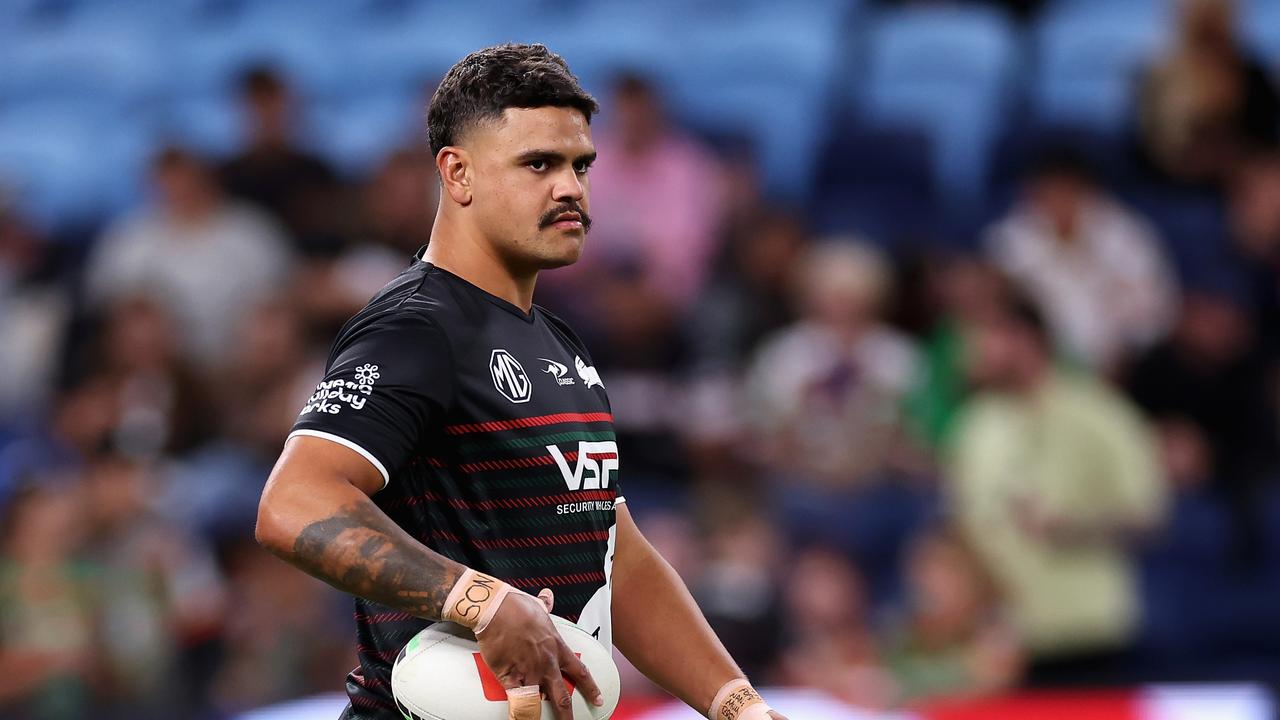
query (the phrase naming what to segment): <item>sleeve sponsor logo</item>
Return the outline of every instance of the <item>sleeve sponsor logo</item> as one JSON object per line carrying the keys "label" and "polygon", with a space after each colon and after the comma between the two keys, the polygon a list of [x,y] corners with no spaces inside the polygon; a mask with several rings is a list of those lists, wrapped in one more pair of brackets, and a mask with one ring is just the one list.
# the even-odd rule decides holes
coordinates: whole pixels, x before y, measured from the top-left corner
{"label": "sleeve sponsor logo", "polygon": [[355,369],[354,380],[344,380],[339,378],[322,382],[318,384],[315,392],[308,399],[300,415],[316,412],[334,415],[339,414],[343,407],[349,407],[353,410],[359,411],[366,405],[368,398],[372,393],[376,382],[380,377],[379,365],[365,364]]}

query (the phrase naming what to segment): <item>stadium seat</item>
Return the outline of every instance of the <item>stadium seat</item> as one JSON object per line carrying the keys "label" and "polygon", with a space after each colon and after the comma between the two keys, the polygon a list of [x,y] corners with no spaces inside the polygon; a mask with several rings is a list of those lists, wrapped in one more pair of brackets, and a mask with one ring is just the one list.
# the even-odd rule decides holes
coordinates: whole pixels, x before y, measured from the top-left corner
{"label": "stadium seat", "polygon": [[851,120],[833,122],[832,131],[819,156],[816,180],[816,194],[810,215],[815,230],[822,234],[855,234],[889,247],[904,234],[932,235],[937,203],[932,150],[928,136],[909,129],[863,126]]}
{"label": "stadium seat", "polygon": [[1131,120],[1136,89],[1135,82],[1144,66],[1154,59],[1168,34],[1170,17],[1165,4],[1098,3],[1063,9],[1043,17],[1035,31],[1037,49],[1036,72],[1030,87],[1033,113],[1040,122],[1084,126],[1115,133],[1123,131]]}
{"label": "stadium seat", "polygon": [[227,93],[215,93],[206,95],[177,98],[168,103],[157,119],[158,131],[165,142],[173,143],[209,157],[225,157],[235,152],[242,145],[245,135],[241,114],[232,96]]}
{"label": "stadium seat", "polygon": [[164,57],[142,32],[127,27],[95,29],[41,24],[21,27],[0,51],[3,69],[0,73],[0,103],[11,108],[31,104],[60,104],[69,108],[78,107],[85,116],[136,108],[158,97],[163,83]]}
{"label": "stadium seat", "polygon": [[9,112],[0,118],[0,185],[6,194],[12,193],[22,211],[48,231],[93,220],[102,209],[105,191],[98,183],[104,178],[89,168],[101,160],[97,148],[99,137],[94,131],[95,122],[77,115],[52,115],[41,112]]}
{"label": "stadium seat", "polygon": [[334,69],[335,76],[346,92],[416,92],[426,83],[434,84],[448,68],[471,51],[493,44],[518,40],[550,25],[554,15],[540,17],[532,12],[537,6],[529,1],[505,3],[496,0],[478,0],[466,3],[436,2],[411,4],[397,12],[363,15],[337,39],[334,51],[344,57],[341,66]]}
{"label": "stadium seat", "polygon": [[1239,12],[1239,26],[1249,48],[1258,55],[1261,61],[1275,73],[1280,72],[1280,0],[1253,0],[1246,2],[1241,2]]}
{"label": "stadium seat", "polygon": [[174,90],[185,95],[200,95],[231,92],[242,71],[253,65],[268,65],[280,72],[308,98],[323,98],[339,90],[337,79],[342,75],[345,60],[334,38],[337,28],[324,13],[318,12],[304,14],[305,7],[263,5],[259,9],[230,17],[219,17],[191,25],[186,36],[174,48],[175,75],[181,79],[181,86]]}
{"label": "stadium seat", "polygon": [[856,100],[870,121],[918,128],[930,136],[936,151],[937,177],[946,196],[968,201],[978,197],[988,147],[1012,98],[1012,83],[1021,47],[1009,17],[993,9],[912,7],[882,13],[875,17],[868,38],[866,79]]}
{"label": "stadium seat", "polygon": [[338,171],[354,178],[364,177],[392,151],[414,143],[425,147],[425,132],[422,100],[419,95],[392,94],[353,96],[337,104],[313,108],[308,114],[307,143],[334,164]]}
{"label": "stadium seat", "polygon": [[840,46],[839,26],[816,16],[800,22],[781,22],[776,10],[759,10],[730,18],[712,34],[700,23],[689,23],[682,33],[679,74],[670,77],[671,95],[678,114],[696,127],[734,131],[754,140],[766,191],[786,202],[800,202],[810,190],[818,144],[825,134],[831,84]]}

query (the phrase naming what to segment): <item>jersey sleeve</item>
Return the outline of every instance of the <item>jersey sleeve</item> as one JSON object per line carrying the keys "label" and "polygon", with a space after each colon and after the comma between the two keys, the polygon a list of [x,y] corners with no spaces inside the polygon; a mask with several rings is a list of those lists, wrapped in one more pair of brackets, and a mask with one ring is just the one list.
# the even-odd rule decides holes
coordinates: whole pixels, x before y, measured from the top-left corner
{"label": "jersey sleeve", "polygon": [[330,440],[358,452],[377,468],[384,478],[384,488],[392,473],[409,461],[429,425],[439,420],[452,401],[454,377],[450,350],[444,333],[434,322],[423,316],[406,314],[356,330],[347,338],[339,338],[324,377],[305,404],[289,436],[311,436]]}

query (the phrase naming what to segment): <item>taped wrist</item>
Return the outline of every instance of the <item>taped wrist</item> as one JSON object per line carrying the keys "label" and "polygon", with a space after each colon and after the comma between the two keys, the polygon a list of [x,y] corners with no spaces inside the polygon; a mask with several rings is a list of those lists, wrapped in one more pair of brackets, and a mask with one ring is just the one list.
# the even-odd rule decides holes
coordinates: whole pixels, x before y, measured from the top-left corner
{"label": "taped wrist", "polygon": [[459,624],[470,629],[478,635],[486,628],[496,613],[503,600],[513,591],[512,587],[498,579],[468,568],[462,575],[451,590],[442,609],[441,619]]}
{"label": "taped wrist", "polygon": [[771,709],[746,679],[740,678],[728,681],[715,696],[708,715],[709,720],[766,720]]}

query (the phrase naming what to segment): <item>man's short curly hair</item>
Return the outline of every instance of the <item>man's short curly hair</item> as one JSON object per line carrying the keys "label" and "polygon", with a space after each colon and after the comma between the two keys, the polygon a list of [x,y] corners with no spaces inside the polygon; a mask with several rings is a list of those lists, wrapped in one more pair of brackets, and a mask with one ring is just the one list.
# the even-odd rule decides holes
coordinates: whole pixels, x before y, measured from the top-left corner
{"label": "man's short curly hair", "polygon": [[482,49],[467,55],[448,71],[433,95],[427,114],[427,127],[431,152],[436,155],[444,147],[454,144],[463,133],[476,123],[500,119],[505,108],[571,107],[583,113],[588,122],[598,109],[597,101],[582,88],[564,60],[541,44],[504,44]]}

